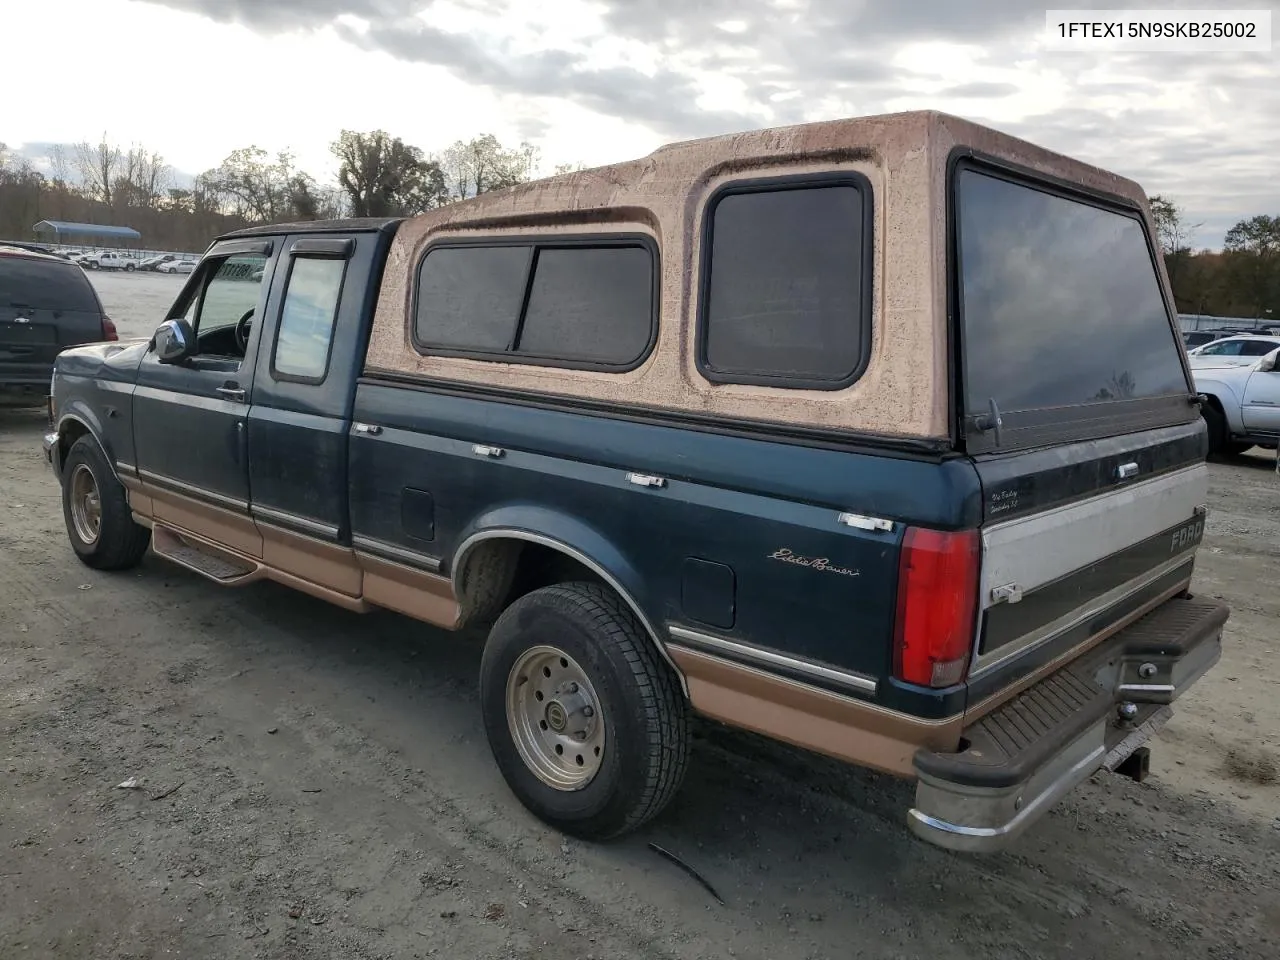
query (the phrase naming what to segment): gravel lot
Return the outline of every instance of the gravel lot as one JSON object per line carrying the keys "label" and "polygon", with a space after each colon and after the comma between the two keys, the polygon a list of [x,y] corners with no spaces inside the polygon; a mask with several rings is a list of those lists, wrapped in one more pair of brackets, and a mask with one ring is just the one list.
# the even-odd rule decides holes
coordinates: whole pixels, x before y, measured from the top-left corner
{"label": "gravel lot", "polygon": [[[1269,458],[1212,466],[1211,513],[1196,588],[1232,605],[1223,662],[1183,701],[1152,755],[1153,777],[1141,785],[1104,775],[1074,793],[1009,853],[983,858],[952,856],[911,839],[902,820],[910,787],[716,727],[701,728],[689,779],[673,808],[642,835],[607,847],[566,841],[531,818],[509,795],[487,752],[477,702],[478,637],[445,635],[393,614],[354,615],[269,583],[227,591],[152,557],[129,574],[99,574],[79,565],[67,543],[57,489],[39,454],[42,412],[0,411],[0,788],[0,958],[398,958],[421,957],[796,958],[1268,958],[1280,957],[1280,629],[1280,481]],[[93,276],[123,336],[147,334],[162,318],[183,277]],[[683,857],[717,889],[724,905],[647,847],[651,840]]]}
{"label": "gravel lot", "polygon": [[119,336],[123,339],[138,337],[149,337],[165,318],[167,311],[176,299],[189,276],[184,275],[143,272],[103,272],[88,272],[89,278],[96,289],[108,314],[116,324]]}

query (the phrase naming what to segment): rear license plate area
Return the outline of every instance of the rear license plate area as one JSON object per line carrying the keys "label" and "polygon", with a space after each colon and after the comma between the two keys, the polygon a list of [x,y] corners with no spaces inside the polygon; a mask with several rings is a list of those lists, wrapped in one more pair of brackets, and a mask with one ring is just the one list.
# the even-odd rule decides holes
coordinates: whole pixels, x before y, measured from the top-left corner
{"label": "rear license plate area", "polygon": [[18,323],[7,321],[0,321],[0,344],[16,346],[45,345],[57,345],[57,333],[55,328],[46,324]]}

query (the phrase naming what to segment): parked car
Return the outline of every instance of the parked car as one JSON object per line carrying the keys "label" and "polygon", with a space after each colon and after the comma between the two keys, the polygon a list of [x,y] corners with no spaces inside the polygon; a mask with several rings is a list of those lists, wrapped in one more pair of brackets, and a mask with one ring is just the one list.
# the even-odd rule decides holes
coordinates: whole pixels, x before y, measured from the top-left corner
{"label": "parked car", "polygon": [[197,261],[192,259],[175,259],[165,262],[157,267],[157,272],[171,274],[188,274],[192,272],[196,265]]}
{"label": "parked car", "polygon": [[138,265],[138,269],[142,271],[156,271],[161,265],[178,259],[177,255],[171,254],[163,254],[142,260]]}
{"label": "parked car", "polygon": [[70,259],[65,254],[51,249],[44,245],[34,243],[6,240],[0,240],[0,246],[22,249],[55,257],[65,260]]}
{"label": "parked car", "polygon": [[80,262],[87,269],[135,271],[138,267],[138,260],[129,256],[114,252],[103,252],[85,255]]}
{"label": "parked car", "polygon": [[1189,359],[1197,390],[1207,398],[1201,410],[1208,429],[1210,455],[1238,455],[1255,446],[1275,450],[1280,443],[1280,372],[1276,370],[1280,349],[1280,336],[1247,335],[1220,340],[1190,353]]}
{"label": "parked car", "polygon": [[91,568],[127,569],[150,550],[225,587],[272,579],[357,612],[384,607],[448,630],[488,628],[479,674],[480,712],[495,761],[517,799],[562,831],[602,840],[639,828],[672,800],[689,762],[689,711],[916,782],[904,820],[919,837],[945,848],[979,852],[1004,847],[1076,785],[1103,769],[1142,779],[1148,741],[1176,699],[1218,660],[1227,607],[1189,592],[1207,509],[1206,433],[1140,185],[955,117],[924,111],[675,143],[639,161],[491,193],[413,217],[258,226],[219,237],[148,342],[67,350],[57,360],[46,454],[61,488],[70,547]]}
{"label": "parked car", "polygon": [[0,405],[42,405],[47,401],[54,361],[59,351],[73,345],[117,339],[115,327],[105,314],[99,298],[83,272],[65,259],[5,244],[0,247]]}
{"label": "parked car", "polygon": [[1246,362],[1265,355],[1280,346],[1280,337],[1259,335],[1250,333],[1221,338],[1188,351],[1188,355],[1192,360],[1192,370],[1196,369],[1196,359],[1205,357],[1226,358],[1233,358],[1238,362]]}

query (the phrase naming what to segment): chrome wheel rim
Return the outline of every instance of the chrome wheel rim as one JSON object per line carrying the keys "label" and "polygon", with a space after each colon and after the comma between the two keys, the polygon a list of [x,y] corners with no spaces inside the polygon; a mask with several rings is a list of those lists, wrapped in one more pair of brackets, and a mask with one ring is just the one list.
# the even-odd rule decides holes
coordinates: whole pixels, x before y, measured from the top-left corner
{"label": "chrome wheel rim", "polygon": [[76,466],[70,481],[70,506],[73,525],[78,538],[87,545],[95,544],[99,536],[101,524],[101,500],[95,477],[89,467],[83,463]]}
{"label": "chrome wheel rim", "polygon": [[550,645],[538,645],[524,652],[517,660],[509,673],[506,689],[506,710],[510,734],[524,763],[544,784],[561,791],[580,790],[590,783],[600,768],[605,745],[606,720],[593,686],[581,666],[564,651]]}

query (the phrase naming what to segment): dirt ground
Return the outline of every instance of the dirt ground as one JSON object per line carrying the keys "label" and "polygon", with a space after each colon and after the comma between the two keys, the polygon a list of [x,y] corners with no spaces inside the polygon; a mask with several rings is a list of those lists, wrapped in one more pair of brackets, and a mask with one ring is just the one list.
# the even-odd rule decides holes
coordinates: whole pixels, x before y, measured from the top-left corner
{"label": "dirt ground", "polygon": [[[79,564],[66,541],[57,488],[39,453],[42,412],[0,413],[0,958],[106,958],[769,958],[1224,958],[1280,957],[1280,786],[1267,762],[1280,762],[1280,481],[1269,458],[1212,466],[1211,514],[1195,588],[1231,603],[1224,659],[1180,705],[1152,755],[1153,776],[1141,785],[1103,774],[1074,793],[1008,853],[984,858],[950,855],[910,838],[903,820],[909,786],[709,725],[701,728],[687,785],[666,815],[638,836],[603,847],[566,840],[529,816],[510,796],[488,754],[477,702],[478,638],[442,634],[390,613],[360,617],[269,583],[227,591],[152,557],[128,574],[99,574]],[[157,306],[119,320],[154,326],[179,284],[174,278],[96,277],[108,289],[157,290]],[[682,857],[714,886],[723,904],[649,848],[652,841]]]}
{"label": "dirt ground", "polygon": [[188,278],[186,275],[133,272],[101,271],[87,274],[98,293],[108,314],[116,325],[120,338],[149,337],[166,317],[167,310],[173,304]]}

